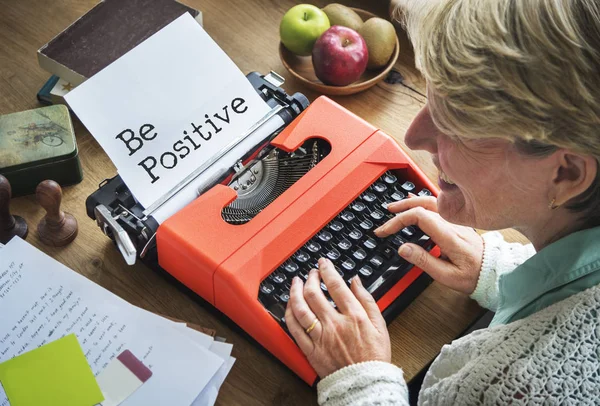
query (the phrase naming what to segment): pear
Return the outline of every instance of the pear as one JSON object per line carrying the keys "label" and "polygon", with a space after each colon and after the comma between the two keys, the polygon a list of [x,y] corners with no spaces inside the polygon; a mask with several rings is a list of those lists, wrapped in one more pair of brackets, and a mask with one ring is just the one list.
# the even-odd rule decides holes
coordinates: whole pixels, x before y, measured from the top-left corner
{"label": "pear", "polygon": [[364,39],[367,45],[369,55],[367,69],[377,69],[381,68],[387,64],[394,51],[396,43],[396,34],[394,26],[387,20],[377,17],[373,17],[368,20],[359,28],[358,32]]}
{"label": "pear", "polygon": [[343,5],[336,3],[330,3],[321,10],[326,14],[329,19],[331,26],[338,25],[347,27],[357,31],[363,24],[361,17],[352,9]]}

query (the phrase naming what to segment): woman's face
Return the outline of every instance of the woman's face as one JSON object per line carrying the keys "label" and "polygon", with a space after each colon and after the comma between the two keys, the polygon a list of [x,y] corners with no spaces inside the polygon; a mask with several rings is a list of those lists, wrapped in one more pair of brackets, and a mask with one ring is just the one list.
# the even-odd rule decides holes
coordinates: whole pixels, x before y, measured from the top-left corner
{"label": "woman's face", "polygon": [[548,171],[552,170],[544,158],[536,158],[528,157],[517,151],[510,142],[502,139],[489,139],[461,141],[441,132],[434,124],[427,104],[419,113],[412,123],[405,136],[405,142],[410,149],[425,150],[432,154],[432,158],[439,171],[438,182],[440,189],[438,200],[438,209],[441,216],[451,222],[483,229],[500,229],[514,227],[531,226],[531,219],[539,218],[539,210],[548,208]]}

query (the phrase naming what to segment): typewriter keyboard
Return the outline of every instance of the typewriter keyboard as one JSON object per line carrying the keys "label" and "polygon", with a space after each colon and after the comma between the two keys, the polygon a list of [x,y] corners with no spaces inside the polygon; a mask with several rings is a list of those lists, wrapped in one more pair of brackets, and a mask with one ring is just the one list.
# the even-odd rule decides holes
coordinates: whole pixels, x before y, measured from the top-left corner
{"label": "typewriter keyboard", "polygon": [[[426,188],[416,192],[413,182],[399,180],[396,175],[388,171],[338,214],[332,221],[319,231],[262,282],[259,289],[259,300],[280,324],[285,328],[284,316],[293,277],[297,276],[306,281],[310,270],[318,267],[318,259],[322,257],[329,258],[349,286],[353,277],[358,275],[366,288],[377,300],[411,269],[412,265],[400,257],[397,252],[399,247],[406,242],[416,243],[429,250],[433,245],[429,237],[416,227],[412,226],[404,228],[398,233],[383,239],[376,237],[373,231],[388,220],[395,216],[387,210],[387,204],[404,199],[411,193],[422,195],[432,195]],[[333,306],[336,306],[328,294],[326,285],[321,282],[321,289]]]}

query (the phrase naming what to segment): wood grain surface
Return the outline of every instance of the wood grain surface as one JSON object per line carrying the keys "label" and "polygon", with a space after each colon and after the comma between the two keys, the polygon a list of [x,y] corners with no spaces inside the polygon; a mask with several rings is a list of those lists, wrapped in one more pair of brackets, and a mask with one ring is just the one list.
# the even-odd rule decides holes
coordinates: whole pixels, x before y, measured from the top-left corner
{"label": "wood grain surface", "polygon": [[[79,221],[79,236],[67,247],[57,248],[42,245],[35,231],[38,223],[45,213],[32,195],[14,199],[11,203],[12,212],[26,218],[31,231],[27,240],[59,261],[133,304],[154,312],[213,329],[234,344],[233,354],[238,360],[223,386],[217,403],[221,405],[307,405],[316,403],[316,393],[280,363],[204,303],[188,293],[172,280],[139,264],[127,266],[112,243],[86,215],[84,201],[104,179],[115,175],[115,168],[98,144],[78,121],[73,120],[85,179],[78,185],[64,188],[61,209],[73,214]],[[97,0],[0,0],[0,115],[40,107],[35,96],[50,75],[39,67],[36,55],[38,49],[92,7]],[[186,4],[203,11],[205,29],[245,74],[250,71],[268,72],[272,69],[288,78],[284,87],[288,93],[303,92],[312,100],[318,96],[295,81],[282,66],[278,53],[280,18],[296,2],[289,0],[181,0]],[[390,325],[394,362],[404,369],[406,378],[410,379],[436,355],[442,346],[457,336],[482,311],[475,303],[465,296],[434,283]],[[399,30],[400,56],[394,70],[387,80],[364,92],[351,96],[333,98],[339,103],[394,137],[404,147],[403,136],[412,119],[425,102],[425,82],[414,67],[411,50],[405,35]],[[350,1],[340,1],[349,6],[363,8],[386,18],[388,10],[388,1]],[[433,180],[438,175],[426,153],[408,152]],[[509,239],[523,239],[516,234],[508,232]],[[327,1],[315,0],[314,4],[323,7]]]}

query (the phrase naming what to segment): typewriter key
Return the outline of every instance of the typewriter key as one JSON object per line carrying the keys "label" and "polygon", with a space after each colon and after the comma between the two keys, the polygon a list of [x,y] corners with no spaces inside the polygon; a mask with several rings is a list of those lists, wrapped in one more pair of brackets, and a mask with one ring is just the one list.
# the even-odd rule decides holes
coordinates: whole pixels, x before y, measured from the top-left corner
{"label": "typewriter key", "polygon": [[396,250],[391,247],[387,246],[385,246],[382,251],[381,251],[384,257],[389,260],[395,256],[396,256],[397,252]]}
{"label": "typewriter key", "polygon": [[352,245],[352,244],[349,240],[345,239],[343,239],[338,243],[338,247],[343,250],[345,250],[349,249]]}
{"label": "typewriter key", "polygon": [[353,255],[356,259],[360,261],[364,259],[367,255],[365,251],[363,249],[359,248],[353,254]]}
{"label": "typewriter key", "polygon": [[310,251],[314,253],[318,252],[321,250],[321,246],[318,242],[310,241],[306,244],[306,248]]}
{"label": "typewriter key", "polygon": [[407,239],[411,239],[415,236],[416,230],[413,226],[409,226],[404,228],[401,230],[402,237],[403,236]]}
{"label": "typewriter key", "polygon": [[355,267],[356,266],[355,262],[348,258],[341,264],[342,268],[346,269],[348,271],[352,271]]}
{"label": "typewriter key", "polygon": [[319,239],[324,242],[327,242],[331,240],[333,236],[332,235],[329,231],[321,231],[318,236]]}
{"label": "typewriter key", "polygon": [[365,278],[366,278],[370,277],[373,273],[373,269],[369,266],[367,265],[363,265],[358,271],[359,275],[360,275]]}
{"label": "typewriter key", "polygon": [[326,256],[331,260],[337,260],[341,255],[339,251],[336,249],[334,248],[327,252]]}
{"label": "typewriter key", "polygon": [[269,278],[275,283],[280,285],[287,281],[287,279],[285,275],[281,273],[272,273]]}
{"label": "typewriter key", "polygon": [[369,261],[372,265],[376,267],[380,267],[383,263],[383,258],[377,255],[374,255]]}
{"label": "typewriter key", "polygon": [[341,222],[337,221],[332,221],[329,226],[333,231],[337,232],[341,231],[344,227],[344,226]]}
{"label": "typewriter key", "polygon": [[352,209],[357,212],[361,212],[366,209],[366,205],[363,203],[359,201],[354,201],[351,206]]}
{"label": "typewriter key", "polygon": [[381,183],[375,183],[373,186],[373,188],[376,192],[381,193],[385,192],[387,190],[387,186],[385,184]]}
{"label": "typewriter key", "polygon": [[370,192],[366,192],[362,197],[366,202],[372,202],[376,200],[377,199],[376,195]]}
{"label": "typewriter key", "polygon": [[344,220],[347,221],[351,221],[355,219],[355,215],[351,212],[349,211],[343,211],[340,217]]}
{"label": "typewriter key", "polygon": [[289,273],[293,273],[292,274],[298,271],[299,267],[296,263],[290,260],[291,261],[286,262],[284,266],[284,270]]}
{"label": "typewriter key", "polygon": [[407,181],[400,187],[402,192],[408,193],[413,192],[415,188],[415,186],[412,182],[408,181]]}
{"label": "typewriter key", "polygon": [[363,234],[360,230],[356,229],[354,229],[349,233],[349,237],[353,239],[354,240],[359,240],[363,235]]}
{"label": "typewriter key", "polygon": [[384,217],[384,213],[378,210],[376,210],[372,212],[371,211],[370,216],[375,220],[379,220]]}
{"label": "typewriter key", "polygon": [[377,243],[375,239],[368,237],[363,243],[364,246],[369,249],[373,249],[377,247]]}
{"label": "typewriter key", "polygon": [[397,177],[389,172],[386,172],[383,178],[385,183],[389,184],[393,184],[397,182]]}
{"label": "typewriter key", "polygon": [[363,229],[368,230],[372,229],[374,226],[373,222],[368,219],[364,219],[360,224],[360,225]]}
{"label": "typewriter key", "polygon": [[391,197],[393,200],[398,201],[402,200],[407,196],[402,192],[397,192],[399,191],[392,193]]}
{"label": "typewriter key", "polygon": [[302,263],[306,262],[310,259],[310,255],[308,254],[303,251],[297,251],[295,255],[295,259]]}
{"label": "typewriter key", "polygon": [[432,196],[431,190],[430,192],[429,190],[424,188],[424,189],[421,190],[418,194],[418,196]]}
{"label": "typewriter key", "polygon": [[268,295],[270,295],[275,289],[273,285],[269,283],[265,282],[263,282],[260,286],[260,290],[263,294]]}

